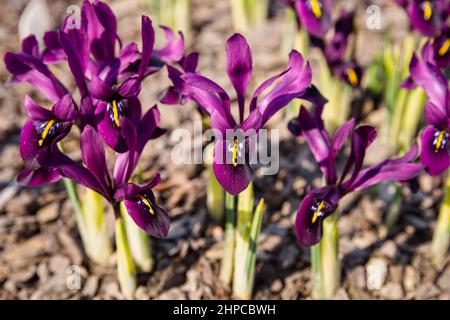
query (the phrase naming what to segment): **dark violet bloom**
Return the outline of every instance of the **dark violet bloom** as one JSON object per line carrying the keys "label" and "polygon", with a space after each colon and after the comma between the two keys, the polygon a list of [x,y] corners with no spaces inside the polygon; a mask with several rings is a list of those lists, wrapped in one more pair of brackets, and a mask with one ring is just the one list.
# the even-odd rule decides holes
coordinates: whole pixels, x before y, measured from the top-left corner
{"label": "dark violet bloom", "polygon": [[214,153],[213,168],[216,177],[225,190],[233,195],[237,195],[247,187],[252,178],[252,170],[249,164],[250,141],[273,115],[295,98],[303,98],[323,107],[324,100],[315,88],[311,86],[311,69],[298,52],[292,51],[289,57],[288,69],[268,79],[259,86],[252,95],[247,116],[245,117],[247,89],[251,79],[252,71],[252,55],[250,47],[244,37],[239,34],[234,34],[227,42],[226,50],[227,56],[227,70],[228,76],[236,91],[239,110],[239,122],[235,120],[231,112],[231,100],[228,94],[216,83],[197,73],[185,73],[180,77],[182,82],[175,81],[176,90],[193,100],[209,114],[211,121],[211,126],[216,132]]}
{"label": "dark violet bloom", "polygon": [[52,145],[65,137],[69,132],[77,116],[77,110],[74,102],[69,94],[67,94],[53,106],[52,110],[45,109],[34,102],[30,97],[26,96],[24,105],[29,118],[24,125],[21,133],[20,144],[20,153],[25,165],[25,169],[19,174],[18,181],[30,186],[53,182],[59,179],[60,177],[56,170],[46,168],[50,160],[50,149]]}
{"label": "dark violet bloom", "polygon": [[358,87],[361,85],[361,81],[363,73],[363,71],[361,67],[354,61],[349,61],[351,62],[336,64],[338,65],[334,66],[334,71],[337,76],[337,77],[346,82],[351,86],[354,87]]}
{"label": "dark violet bloom", "polygon": [[422,56],[424,60],[436,66],[441,69],[447,68],[450,64],[450,28],[446,28],[444,32],[441,35],[434,39],[427,41],[422,50]]}
{"label": "dark violet bloom", "polygon": [[415,84],[423,88],[428,96],[428,100],[425,106],[425,119],[428,125],[424,130],[422,134],[422,141],[421,160],[430,175],[435,176],[445,171],[450,165],[450,159],[448,142],[450,138],[450,94],[447,80],[438,67],[427,61],[419,58],[414,54],[410,64],[410,69],[411,77]]}
{"label": "dark violet bloom", "polygon": [[116,193],[116,196],[123,199],[128,212],[138,226],[152,236],[159,238],[164,238],[168,235],[170,221],[168,213],[156,204],[155,197],[152,190],[160,181],[160,177],[158,173],[146,186],[140,186],[130,183],[126,185]]}
{"label": "dark violet bloom", "polygon": [[141,109],[140,102],[138,98],[141,88],[141,80],[137,77],[131,77],[124,82],[117,88],[111,87],[105,82],[95,76],[89,83],[89,91],[93,98],[98,100],[95,112],[99,120],[97,126],[99,132],[106,144],[111,148],[117,152],[122,153],[128,150],[124,135],[123,129],[120,125],[120,120],[125,117],[136,124],[141,116]]}
{"label": "dark violet bloom", "polygon": [[332,25],[331,9],[332,5],[331,0],[295,0],[295,9],[300,20],[302,24],[307,30],[310,35],[321,38],[331,29]]}
{"label": "dark violet bloom", "polygon": [[152,190],[160,181],[159,174],[146,185],[141,187],[128,182],[135,169],[141,153],[147,141],[161,135],[164,131],[157,126],[159,121],[159,111],[153,106],[140,121],[137,131],[128,119],[124,118],[120,120],[125,132],[126,143],[130,147],[127,153],[119,154],[114,167],[114,176],[110,175],[106,161],[106,155],[103,141],[93,127],[86,124],[80,138],[80,143],[83,165],[78,164],[53,147],[51,151],[52,163],[52,167],[61,175],[98,192],[114,206],[117,206],[120,201],[124,201],[130,215],[139,227],[151,235],[161,238],[166,237],[169,230],[169,218],[168,213],[157,205]]}
{"label": "dark violet bloom", "polygon": [[347,51],[348,45],[348,39],[351,34],[354,30],[353,26],[355,13],[353,12],[342,11],[339,18],[336,22],[334,28],[334,33],[331,41],[322,47],[323,51],[328,63],[332,65],[340,64],[339,63],[344,60]]}
{"label": "dark violet bloom", "polygon": [[[322,221],[336,210],[342,197],[350,192],[367,188],[383,181],[390,180],[403,182],[414,178],[422,169],[422,165],[411,163],[417,153],[417,146],[413,147],[408,153],[399,159],[387,160],[363,169],[363,163],[365,156],[366,150],[376,138],[375,128],[365,125],[355,128],[354,118],[340,126],[332,139],[324,128],[319,109],[313,116],[302,106],[299,116],[289,123],[289,129],[294,135],[303,137],[306,141],[325,178],[326,186],[309,192],[302,202],[296,217],[296,233],[301,246],[311,246],[319,242],[322,236]],[[351,143],[350,153],[341,173],[337,173],[337,156],[349,139]]]}
{"label": "dark violet bloom", "polygon": [[[349,38],[354,30],[354,23],[355,13],[342,10],[337,20],[333,26],[330,13],[331,9],[331,1],[304,1],[296,0],[295,5],[298,18],[306,27],[310,35],[311,44],[317,47],[321,50],[332,73],[340,79],[346,82],[353,87],[360,87],[363,73],[363,69],[358,65],[354,59],[347,60],[346,53],[347,55]],[[321,8],[325,16],[319,25],[314,13],[313,8]],[[308,26],[307,21],[316,21],[316,27]],[[325,35],[325,34],[333,29],[333,34],[330,40]],[[288,1],[283,3],[289,5]],[[316,9],[316,13],[320,12]],[[321,30],[319,33],[317,30]]]}
{"label": "dark violet bloom", "polygon": [[407,8],[407,9],[411,22],[415,29],[421,33],[425,36],[430,37],[434,37],[440,34],[446,20],[448,13],[449,4],[447,0],[435,0],[431,1],[425,0],[411,0]]}
{"label": "dark violet bloom", "polygon": [[[39,48],[36,36],[30,36],[22,42],[22,51],[6,53],[4,59],[6,67],[11,74],[9,83],[28,82],[54,104],[51,110],[39,106],[27,96],[25,100],[25,108],[29,117],[21,132],[20,151],[25,167],[18,177],[18,181],[30,186],[37,186],[56,181],[63,176],[101,194],[115,207],[123,200],[137,224],[150,234],[159,237],[166,237],[169,227],[168,213],[156,205],[154,196],[151,190],[159,181],[159,176],[143,187],[129,183],[145,145],[151,139],[155,139],[166,131],[158,127],[160,116],[156,105],[143,114],[139,96],[142,80],[148,75],[159,70],[167,63],[182,60],[185,43],[182,36],[176,38],[170,29],[163,27],[167,41],[162,49],[154,50],[155,33],[149,17],[142,16],[142,51],[135,42],[124,46],[118,34],[116,18],[110,8],[103,2],[85,0],[82,7],[80,28],[71,28],[66,18],[60,30],[47,32],[44,37],[45,48]],[[82,164],[71,159],[60,150],[58,145],[69,133],[73,125],[77,125],[81,133],[80,141]],[[50,70],[47,65],[66,61],[80,94],[72,95]],[[110,174],[106,162],[105,144],[116,151],[113,175]],[[76,96],[80,96],[79,104],[72,100]]]}

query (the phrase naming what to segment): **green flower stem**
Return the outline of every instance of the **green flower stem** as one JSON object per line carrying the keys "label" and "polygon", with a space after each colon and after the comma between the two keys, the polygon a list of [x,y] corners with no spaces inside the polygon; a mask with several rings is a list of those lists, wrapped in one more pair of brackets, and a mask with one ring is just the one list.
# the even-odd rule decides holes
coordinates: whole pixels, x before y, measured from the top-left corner
{"label": "green flower stem", "polygon": [[134,261],[139,269],[144,272],[151,272],[154,266],[154,262],[152,256],[152,252],[148,234],[138,227],[132,219],[128,214],[124,203],[121,203],[120,207],[123,220],[125,227],[129,245],[130,250]]}
{"label": "green flower stem", "polygon": [[214,143],[211,143],[206,147],[205,152],[205,161],[208,172],[207,193],[207,197],[206,201],[207,205],[207,210],[211,218],[217,223],[222,221],[224,214],[224,203],[225,193],[222,187],[215,176],[212,165],[213,161],[214,147]]}
{"label": "green flower stem", "polygon": [[190,9],[190,0],[147,0],[148,7],[150,12],[154,14],[152,17],[156,22],[158,24],[170,27],[173,31],[182,31],[185,37],[185,40],[188,44],[191,39],[190,32],[191,32]]}
{"label": "green flower stem", "polygon": [[76,216],[76,219],[81,238],[82,238],[83,243],[87,242],[87,234],[85,222],[83,213],[78,195],[75,184],[72,180],[65,178],[63,178],[63,182],[69,198],[70,200]]}
{"label": "green flower stem", "polygon": [[244,0],[230,0],[232,14],[232,18],[235,31],[240,32],[245,34],[248,30],[249,24],[248,18],[246,12],[246,1]]}
{"label": "green flower stem", "polygon": [[225,234],[224,253],[221,265],[220,276],[219,274],[220,279],[226,287],[231,287],[231,284],[233,272],[234,257],[235,235],[235,197],[229,193],[225,192],[225,210],[226,214],[225,229]]}
{"label": "green flower stem", "polygon": [[218,222],[222,221],[224,214],[224,196],[225,198],[224,191],[220,184],[217,180],[213,171],[212,165],[208,165],[208,171],[207,194],[207,209],[209,214],[214,221]]}
{"label": "green flower stem", "polygon": [[424,90],[420,88],[417,88],[409,93],[406,105],[405,112],[402,116],[402,129],[399,138],[399,142],[400,152],[407,152],[410,148],[417,134],[418,128],[423,116],[423,110],[425,105],[426,99],[426,95]]}
{"label": "green flower stem", "polygon": [[115,228],[115,232],[117,255],[117,268],[118,278],[120,286],[123,296],[127,299],[133,299],[136,286],[136,272],[135,267],[129,246],[123,218],[121,216],[120,209],[117,205],[114,209],[115,209],[116,215]]}
{"label": "green flower stem", "polygon": [[393,196],[389,204],[389,207],[384,221],[384,225],[381,229],[381,235],[380,233],[381,239],[385,237],[391,232],[393,228],[397,223],[400,216],[402,200],[401,193],[403,187],[401,184],[394,182],[393,184],[395,189]]}
{"label": "green flower stem", "polygon": [[250,183],[248,187],[238,195],[237,217],[235,236],[233,284],[233,297],[241,299],[247,299],[247,279],[246,266],[249,247],[249,243],[253,212],[254,206],[254,198],[253,183]]}
{"label": "green flower stem", "polygon": [[269,7],[269,0],[246,0],[246,7],[251,25],[253,26],[257,26],[262,24],[267,20]]}
{"label": "green flower stem", "polygon": [[246,274],[246,286],[244,291],[240,294],[235,293],[235,297],[243,299],[251,299],[253,289],[254,281],[254,277],[256,258],[256,251],[258,239],[260,234],[263,216],[264,210],[264,201],[262,198],[259,203],[254,212],[250,232],[250,236],[247,249],[245,270]]}
{"label": "green flower stem", "polygon": [[[112,248],[108,229],[104,219],[104,209],[103,200],[100,195],[90,189],[86,189],[86,193],[81,202],[75,183],[71,179],[64,178],[63,180],[65,188],[74,210],[77,225],[84,248],[87,255],[91,260],[99,264],[106,265],[109,263],[109,258],[112,253]],[[64,151],[64,145],[60,142],[58,146],[63,153]]]}
{"label": "green flower stem", "polygon": [[86,237],[87,239],[86,252],[91,259],[97,263],[107,265],[113,250],[112,249],[110,234],[105,221],[105,209],[103,197],[98,193],[90,189],[86,188],[82,200],[82,208],[86,230],[87,230]]}
{"label": "green flower stem", "polygon": [[339,215],[338,209],[334,214],[323,221],[323,237],[319,244],[311,247],[311,263],[312,295],[314,299],[332,299],[340,284],[340,267],[338,250],[339,244],[339,235],[337,223]]}
{"label": "green flower stem", "polygon": [[438,218],[433,235],[432,243],[432,247],[433,263],[436,267],[442,267],[450,244],[450,169],[447,174],[446,189],[444,198],[440,208]]}

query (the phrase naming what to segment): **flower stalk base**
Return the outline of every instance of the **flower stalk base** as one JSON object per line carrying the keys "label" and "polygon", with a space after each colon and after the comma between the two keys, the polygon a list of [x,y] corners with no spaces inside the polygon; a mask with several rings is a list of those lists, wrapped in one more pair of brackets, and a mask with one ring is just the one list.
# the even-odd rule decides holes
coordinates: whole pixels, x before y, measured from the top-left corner
{"label": "flower stalk base", "polygon": [[433,264],[438,268],[442,267],[450,244],[450,174],[448,174],[446,185],[446,190],[444,198],[440,208],[439,214],[436,226],[433,234],[432,245]]}
{"label": "flower stalk base", "polygon": [[136,286],[136,274],[135,267],[129,246],[125,227],[123,219],[120,216],[116,218],[115,227],[116,246],[117,252],[117,266],[118,278],[122,294],[127,299],[133,299]]}
{"label": "flower stalk base", "polygon": [[337,224],[339,213],[337,210],[335,213],[323,222],[323,238],[318,244],[311,247],[312,297],[315,299],[332,299],[340,284],[340,267],[338,251],[339,241],[339,234]]}
{"label": "flower stalk base", "polygon": [[150,272],[153,270],[154,262],[152,256],[152,252],[148,234],[136,225],[128,213],[127,213],[125,205],[122,202],[121,207],[121,215],[124,221],[126,231],[128,239],[129,247],[134,261],[138,269],[143,272]]}

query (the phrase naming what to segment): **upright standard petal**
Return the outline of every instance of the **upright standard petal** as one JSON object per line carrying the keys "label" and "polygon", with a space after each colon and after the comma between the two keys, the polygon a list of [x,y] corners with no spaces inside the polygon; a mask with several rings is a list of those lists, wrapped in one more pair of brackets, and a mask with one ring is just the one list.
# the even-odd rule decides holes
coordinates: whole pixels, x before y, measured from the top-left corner
{"label": "upright standard petal", "polygon": [[248,85],[249,85],[252,73],[252,52],[245,38],[239,34],[235,34],[229,38],[226,45],[227,63],[227,73],[236,91],[238,100],[240,119],[242,123],[244,113],[245,99],[247,92]]}
{"label": "upright standard petal", "polygon": [[141,21],[141,31],[142,43],[143,47],[142,50],[142,57],[138,73],[140,78],[143,78],[150,62],[153,51],[155,39],[155,32],[152,25],[152,22],[148,16],[142,16]]}
{"label": "upright standard petal", "polygon": [[263,117],[263,123],[266,123],[277,111],[286,106],[291,101],[296,98],[302,98],[311,84],[312,78],[311,69],[308,63],[305,62],[301,54],[294,50],[290,53],[288,66],[289,70],[279,78],[279,80],[268,93],[263,96],[259,101],[257,105]]}
{"label": "upright standard petal", "polygon": [[[311,116],[307,109],[302,106],[299,115],[297,119],[293,120],[296,124],[295,127],[299,129],[300,135],[304,138],[308,145],[310,150],[312,153],[322,172],[326,176],[328,176],[328,164],[327,162],[330,150],[330,139],[327,132],[323,129],[322,120],[318,118]],[[291,120],[291,133],[293,130],[294,125]]]}

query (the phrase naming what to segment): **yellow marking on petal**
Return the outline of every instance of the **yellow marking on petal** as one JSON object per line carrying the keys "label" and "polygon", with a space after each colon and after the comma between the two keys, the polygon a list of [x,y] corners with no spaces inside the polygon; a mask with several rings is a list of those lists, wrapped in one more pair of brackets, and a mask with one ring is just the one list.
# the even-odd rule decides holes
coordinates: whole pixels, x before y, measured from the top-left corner
{"label": "yellow marking on petal", "polygon": [[315,222],[322,211],[325,205],[325,203],[326,202],[322,201],[319,204],[318,208],[317,206],[317,211],[316,209],[312,218],[312,223],[316,223]]}
{"label": "yellow marking on petal", "polygon": [[119,116],[119,114],[116,100],[114,100],[112,101],[113,111],[113,115],[114,121],[117,127],[120,127]]}
{"label": "yellow marking on petal", "polygon": [[358,76],[357,75],[354,69],[351,68],[347,70],[347,74],[349,81],[352,86],[357,86],[359,82]]}
{"label": "yellow marking on petal", "polygon": [[232,163],[234,167],[236,167],[238,163],[237,162],[238,143],[238,141],[235,137],[234,142],[232,156]]}
{"label": "yellow marking on petal", "polygon": [[53,120],[50,120],[46,125],[43,132],[42,131],[41,137],[38,142],[38,145],[41,146],[42,146],[45,140],[48,135],[50,130],[55,123],[57,121]]}
{"label": "yellow marking on petal", "polygon": [[425,20],[428,21],[431,19],[433,12],[433,10],[430,1],[425,1],[423,5],[424,17]]}
{"label": "yellow marking on petal", "polygon": [[446,133],[445,131],[440,131],[436,144],[435,149],[436,154],[440,149],[442,145],[442,143],[444,139],[444,137]]}
{"label": "yellow marking on petal", "polygon": [[311,5],[312,11],[315,17],[317,18],[321,18],[322,15],[322,11],[319,3],[318,0],[312,0],[310,1]]}
{"label": "yellow marking on petal", "polygon": [[444,56],[449,51],[450,47],[450,39],[447,39],[444,43],[440,48],[438,52],[439,56]]}
{"label": "yellow marking on petal", "polygon": [[154,209],[153,208],[149,201],[143,196],[141,195],[136,196],[147,206],[149,210],[152,215],[155,215]]}

